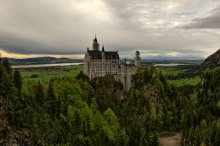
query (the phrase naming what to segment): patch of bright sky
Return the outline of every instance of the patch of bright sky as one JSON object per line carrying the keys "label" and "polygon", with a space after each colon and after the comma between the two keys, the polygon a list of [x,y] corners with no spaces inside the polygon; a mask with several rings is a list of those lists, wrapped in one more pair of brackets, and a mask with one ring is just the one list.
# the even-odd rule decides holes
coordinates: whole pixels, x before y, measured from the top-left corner
{"label": "patch of bright sky", "polygon": [[204,14],[205,14],[211,10],[216,8],[217,5],[220,4],[220,1],[207,1],[203,3],[201,1],[198,6],[198,2],[194,1],[184,0],[180,2],[179,0],[177,1],[174,0],[169,2],[166,1],[162,2],[161,0],[160,4],[158,1],[151,1],[147,4],[138,4],[133,6],[131,5],[129,6],[134,8],[132,9],[135,9],[134,13],[136,13],[131,20],[132,21],[141,23],[143,28],[145,29],[150,28],[157,29],[161,28],[162,29],[169,30],[179,26],[185,25],[187,23],[198,17],[204,16]]}
{"label": "patch of bright sky", "polygon": [[74,54],[64,55],[59,55],[43,54],[27,54],[29,55],[25,54],[19,54],[7,52],[1,49],[0,50],[1,57],[15,58],[19,59],[26,58],[32,58],[45,56],[49,56],[59,58],[68,58],[77,59],[81,59],[85,56],[83,55]]}

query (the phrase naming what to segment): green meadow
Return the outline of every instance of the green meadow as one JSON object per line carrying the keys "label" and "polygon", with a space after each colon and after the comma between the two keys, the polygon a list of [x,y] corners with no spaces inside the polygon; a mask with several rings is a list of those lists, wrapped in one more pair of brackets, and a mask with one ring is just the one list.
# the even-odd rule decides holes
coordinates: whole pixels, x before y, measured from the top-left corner
{"label": "green meadow", "polygon": [[197,76],[193,78],[182,79],[176,80],[168,80],[169,83],[175,85],[173,86],[181,87],[179,86],[190,85],[197,85],[201,80],[202,79],[198,76]]}
{"label": "green meadow", "polygon": [[192,68],[184,68],[184,69],[176,67],[159,67],[160,70],[163,75],[168,78],[168,79],[167,79],[169,83],[174,85],[175,86],[180,87],[186,85],[196,85],[201,81],[201,77],[198,75],[196,75],[192,77],[186,77],[184,78],[180,77],[177,79],[170,79],[169,80],[168,76],[178,76],[180,74],[184,74],[186,75],[192,73],[188,70],[192,70]]}
{"label": "green meadow", "polygon": [[44,70],[46,71],[36,71],[36,69],[30,70],[32,69],[22,69],[21,72],[21,76],[23,77],[23,81],[26,82],[30,81],[41,82],[48,82],[50,79],[55,78],[72,77],[76,77],[81,70],[82,72],[83,66],[84,65],[76,65],[72,66],[67,66],[63,67],[63,70],[50,71]]}
{"label": "green meadow", "polygon": [[185,69],[180,69],[173,67],[160,67],[160,70],[164,76],[169,75],[176,75],[180,73],[183,73],[187,70]]}
{"label": "green meadow", "polygon": [[[24,83],[26,83],[30,81],[39,82],[49,82],[50,79],[54,78],[73,77],[73,78],[77,76],[79,72],[83,70],[83,65],[75,65],[73,66],[66,66],[62,68],[64,69],[53,71],[42,70],[38,71],[37,69],[23,69],[21,70],[21,74],[23,78]],[[181,78],[173,80],[169,79],[168,80],[169,83],[174,85],[178,87],[186,85],[194,85],[198,84],[201,80],[200,76],[194,76],[196,77],[185,78]],[[160,70],[163,75],[167,77],[171,75],[173,76],[177,76],[179,74],[187,73],[187,69],[182,69],[175,67],[159,67]]]}

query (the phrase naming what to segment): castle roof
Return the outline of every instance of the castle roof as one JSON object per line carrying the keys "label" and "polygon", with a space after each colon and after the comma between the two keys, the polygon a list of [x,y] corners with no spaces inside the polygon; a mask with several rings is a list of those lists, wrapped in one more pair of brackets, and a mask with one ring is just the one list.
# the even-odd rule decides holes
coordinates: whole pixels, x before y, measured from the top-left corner
{"label": "castle roof", "polygon": [[102,59],[102,53],[106,54],[105,55],[105,59],[119,59],[119,55],[117,51],[108,51],[102,52],[98,50],[89,50],[88,52],[89,56],[93,59]]}

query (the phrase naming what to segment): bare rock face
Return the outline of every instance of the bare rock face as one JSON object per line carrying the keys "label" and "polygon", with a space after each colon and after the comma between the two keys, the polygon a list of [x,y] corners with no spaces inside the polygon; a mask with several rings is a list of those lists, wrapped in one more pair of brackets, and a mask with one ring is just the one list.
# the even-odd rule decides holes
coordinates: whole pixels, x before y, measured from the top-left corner
{"label": "bare rock face", "polygon": [[218,66],[220,66],[220,48],[219,50],[215,52],[215,53],[211,55],[206,59],[205,60],[202,64],[202,68],[204,69],[209,68],[214,68]]}

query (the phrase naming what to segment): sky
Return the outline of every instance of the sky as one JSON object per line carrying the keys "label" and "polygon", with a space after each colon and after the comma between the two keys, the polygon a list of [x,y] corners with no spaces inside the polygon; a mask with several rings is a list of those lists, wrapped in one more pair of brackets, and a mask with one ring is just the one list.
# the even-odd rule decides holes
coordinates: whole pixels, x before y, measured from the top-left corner
{"label": "sky", "polygon": [[159,56],[183,58],[205,58],[220,48],[220,0],[0,0],[0,51],[4,57],[23,58],[46,56],[78,58],[83,58],[85,52],[87,47],[91,47],[93,38],[96,35],[100,44],[105,46],[105,50],[113,51],[117,50],[122,57],[132,57],[136,50],[140,50],[142,58],[150,58]]}

